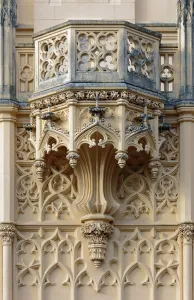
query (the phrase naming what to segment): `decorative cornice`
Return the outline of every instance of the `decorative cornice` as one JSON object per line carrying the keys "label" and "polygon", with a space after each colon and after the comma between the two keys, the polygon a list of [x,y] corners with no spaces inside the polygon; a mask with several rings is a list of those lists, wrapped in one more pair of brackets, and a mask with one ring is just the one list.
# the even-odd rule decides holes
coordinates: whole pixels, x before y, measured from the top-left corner
{"label": "decorative cornice", "polygon": [[14,224],[10,223],[3,223],[1,224],[0,225],[0,238],[2,241],[3,245],[6,244],[11,244],[13,243],[16,229]]}
{"label": "decorative cornice", "polygon": [[129,28],[134,29],[147,34],[155,37],[161,40],[162,34],[159,33],[148,29],[143,27],[136,24],[131,23],[127,21],[121,20],[70,20],[66,22],[52,27],[48,29],[43,30],[35,34],[34,37],[35,38],[39,37],[43,35],[48,34],[54,31],[59,30],[66,27],[78,25],[77,26],[81,25],[79,26],[84,27],[91,27],[97,25],[102,27],[105,26],[106,28],[111,25],[114,26],[124,26]]}
{"label": "decorative cornice", "polygon": [[180,235],[182,239],[188,242],[192,242],[193,241],[194,233],[194,223],[188,222],[184,222],[186,223],[181,223],[179,229]]}
{"label": "decorative cornice", "polygon": [[[37,109],[41,109],[46,108],[49,106],[53,106],[67,102],[67,100],[75,99],[79,101],[90,100],[95,101],[96,97],[96,91],[91,90],[71,91],[66,91],[53,95],[52,95],[35,100],[31,100],[31,104],[30,105],[32,110]],[[114,91],[116,90],[100,90],[99,92],[98,90],[99,100],[105,100],[116,101],[120,99],[124,99],[128,102],[138,105],[143,106],[147,105],[148,108],[155,109],[163,109],[164,105],[162,101],[152,100],[145,96],[136,94],[126,90]]]}

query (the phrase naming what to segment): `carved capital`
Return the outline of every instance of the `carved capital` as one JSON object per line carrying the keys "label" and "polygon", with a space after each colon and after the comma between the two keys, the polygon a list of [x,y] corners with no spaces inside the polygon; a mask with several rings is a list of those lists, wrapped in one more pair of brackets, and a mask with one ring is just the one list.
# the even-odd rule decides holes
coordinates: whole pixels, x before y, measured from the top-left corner
{"label": "carved capital", "polygon": [[16,229],[14,225],[12,224],[7,223],[4,223],[0,224],[0,237],[4,246],[6,244],[11,244],[13,243]]}
{"label": "carved capital", "polygon": [[184,223],[180,224],[179,230],[180,234],[181,237],[183,241],[192,242],[193,242],[194,232],[194,223],[191,223],[187,222],[189,223]]}
{"label": "carved capital", "polygon": [[113,225],[110,224],[103,221],[90,221],[89,223],[85,223],[82,227],[81,230],[84,237],[88,239],[88,245],[90,256],[91,262],[92,260],[96,268],[98,268],[105,258],[108,241],[109,237],[113,234],[114,229]]}

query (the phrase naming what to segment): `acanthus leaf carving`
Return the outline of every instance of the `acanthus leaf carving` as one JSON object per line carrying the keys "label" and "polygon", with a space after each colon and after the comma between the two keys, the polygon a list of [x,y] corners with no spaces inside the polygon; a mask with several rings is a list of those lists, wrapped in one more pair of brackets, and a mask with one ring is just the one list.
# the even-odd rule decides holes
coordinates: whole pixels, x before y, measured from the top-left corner
{"label": "acanthus leaf carving", "polygon": [[92,260],[96,268],[98,268],[105,258],[108,241],[109,238],[112,234],[114,229],[113,225],[107,223],[102,221],[91,221],[93,222],[86,223],[82,226],[81,230],[84,237],[88,239],[88,245],[90,256],[91,262]]}
{"label": "acanthus leaf carving", "polygon": [[1,223],[0,226],[0,238],[3,244],[3,245],[12,244],[14,240],[15,234],[16,229],[14,224],[10,223]]}

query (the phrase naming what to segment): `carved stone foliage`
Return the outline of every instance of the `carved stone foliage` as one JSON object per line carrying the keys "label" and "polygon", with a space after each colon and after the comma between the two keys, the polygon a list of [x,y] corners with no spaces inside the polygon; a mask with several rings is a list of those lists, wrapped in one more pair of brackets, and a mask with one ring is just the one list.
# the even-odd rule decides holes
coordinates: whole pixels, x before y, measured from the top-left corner
{"label": "carved stone foliage", "polygon": [[100,266],[101,262],[105,260],[106,250],[107,246],[109,237],[112,235],[114,229],[113,225],[109,224],[106,223],[101,221],[102,222],[93,222],[87,223],[82,226],[82,233],[84,237],[88,239],[88,246],[90,254],[90,258],[94,263],[95,267],[97,268]]}
{"label": "carved stone foliage", "polygon": [[135,72],[143,75],[151,79],[153,79],[154,75],[154,46],[152,41],[151,40],[147,40],[144,38],[136,36],[137,35],[133,36],[130,32],[127,33],[128,65],[128,72]]}
{"label": "carved stone foliage", "polygon": [[[83,90],[79,91],[68,91],[57,94],[52,96],[44,97],[40,99],[37,100],[31,99],[31,103],[30,105],[32,110],[36,109],[45,108],[49,105],[51,106],[55,106],[59,104],[64,103],[69,99],[86,100],[94,100],[95,102],[96,97],[96,93],[95,91],[87,90]],[[124,99],[131,103],[135,104],[139,106],[143,106],[147,105],[148,108],[153,109],[163,109],[164,105],[163,102],[151,99],[145,96],[138,95],[129,91],[123,90],[125,91],[115,91],[113,90],[109,91],[105,90],[103,91],[99,91],[99,99],[104,100],[108,100],[115,101],[120,99]]]}
{"label": "carved stone foliage", "polygon": [[71,300],[85,300],[85,296],[97,299],[125,299],[146,297],[148,300],[154,293],[158,300],[165,300],[167,290],[173,299],[178,299],[177,295],[179,292],[179,266],[181,258],[180,251],[180,241],[178,237],[178,230],[174,232],[154,229],[129,229],[122,232],[118,230],[112,236],[107,251],[106,258],[103,263],[103,268],[95,269],[89,257],[87,246],[83,238],[79,229],[73,232],[69,232],[63,228],[41,228],[33,230],[18,231],[15,247],[16,257],[15,255],[16,275],[15,280],[18,298],[22,300],[25,294],[29,293],[28,299],[31,300],[39,296],[40,300],[52,300],[56,297],[60,299],[67,298]]}
{"label": "carved stone foliage", "polygon": [[10,223],[4,223],[0,224],[0,240],[2,241],[3,245],[10,245],[12,244],[14,240],[15,234],[16,229],[14,224]]}
{"label": "carved stone foliage", "polygon": [[185,223],[180,224],[179,231],[180,231],[180,235],[183,241],[190,242],[192,243],[194,235],[194,224],[192,223],[187,222]]}
{"label": "carved stone foliage", "polygon": [[77,71],[81,72],[98,71],[102,72],[107,71],[117,71],[117,32],[111,31],[103,32],[105,31],[96,32],[98,31],[89,31],[85,32],[77,32]]}
{"label": "carved stone foliage", "polygon": [[17,128],[16,139],[16,159],[19,161],[31,161],[35,159],[35,150],[30,140],[30,134],[23,128],[19,127]]}
{"label": "carved stone foliage", "polygon": [[68,72],[68,46],[67,31],[62,34],[42,41],[39,46],[40,52],[40,62],[39,67],[40,77],[40,81],[44,81],[56,77],[67,74]]}

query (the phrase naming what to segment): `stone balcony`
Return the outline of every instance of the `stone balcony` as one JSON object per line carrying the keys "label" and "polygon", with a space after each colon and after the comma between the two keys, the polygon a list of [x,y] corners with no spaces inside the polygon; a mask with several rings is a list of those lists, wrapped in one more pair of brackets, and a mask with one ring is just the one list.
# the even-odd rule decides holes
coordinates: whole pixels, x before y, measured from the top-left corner
{"label": "stone balcony", "polygon": [[137,26],[128,22],[122,21],[68,21],[68,22],[41,32],[35,35],[36,67],[35,92],[31,100],[58,91],[65,89],[82,89],[86,88],[101,89],[130,89],[148,94],[156,94],[158,98],[159,78],[159,52],[160,34],[151,31]]}

